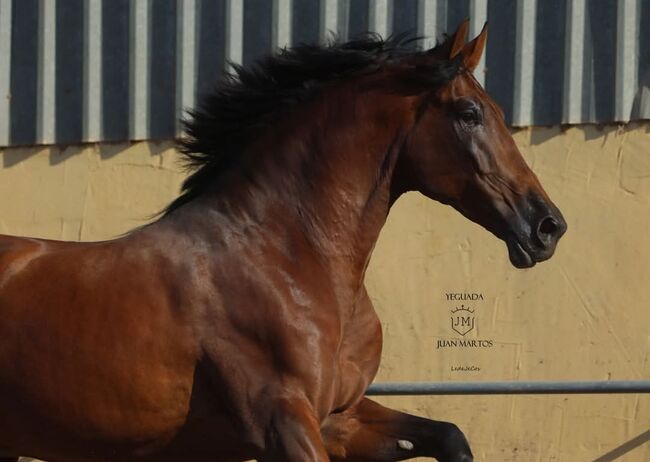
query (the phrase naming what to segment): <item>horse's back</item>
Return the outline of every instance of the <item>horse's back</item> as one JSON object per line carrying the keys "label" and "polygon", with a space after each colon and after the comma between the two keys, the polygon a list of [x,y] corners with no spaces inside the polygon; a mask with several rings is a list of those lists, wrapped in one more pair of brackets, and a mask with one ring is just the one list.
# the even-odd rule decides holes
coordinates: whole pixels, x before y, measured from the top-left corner
{"label": "horse's back", "polygon": [[62,285],[67,280],[74,280],[75,273],[79,271],[79,265],[84,259],[84,255],[88,253],[86,250],[91,243],[85,243],[61,241],[4,235],[0,235],[0,314],[7,306],[12,296],[17,290],[33,297],[43,286],[48,285],[47,281],[58,274],[65,273],[68,277],[60,280]]}
{"label": "horse's back", "polygon": [[0,290],[11,274],[15,273],[17,269],[16,266],[22,266],[20,263],[31,259],[41,253],[46,241],[35,239],[4,235],[0,235]]}

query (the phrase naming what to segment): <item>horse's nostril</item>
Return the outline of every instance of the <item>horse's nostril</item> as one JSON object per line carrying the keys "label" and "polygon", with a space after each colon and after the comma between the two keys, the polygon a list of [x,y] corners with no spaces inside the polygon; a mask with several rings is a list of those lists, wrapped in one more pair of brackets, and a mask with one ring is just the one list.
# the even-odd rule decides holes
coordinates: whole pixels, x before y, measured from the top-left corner
{"label": "horse's nostril", "polygon": [[546,218],[542,220],[540,224],[538,229],[540,235],[552,235],[556,234],[559,228],[559,224],[554,218],[550,217],[546,217]]}

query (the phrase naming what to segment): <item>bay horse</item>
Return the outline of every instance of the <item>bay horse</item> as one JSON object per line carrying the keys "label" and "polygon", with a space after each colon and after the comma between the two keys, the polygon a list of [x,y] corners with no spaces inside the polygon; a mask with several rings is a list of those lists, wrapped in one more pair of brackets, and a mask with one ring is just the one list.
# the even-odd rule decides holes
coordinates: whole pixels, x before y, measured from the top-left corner
{"label": "bay horse", "polygon": [[363,396],[378,369],[382,344],[381,326],[364,286],[364,276],[375,242],[393,203],[411,189],[451,206],[504,241],[513,265],[528,268],[551,256],[567,224],[521,156],[505,124],[502,112],[471,75],[484,50],[488,29],[466,44],[467,21],[452,35],[431,50],[415,51],[407,41],[370,36],[344,43],[299,46],[279,52],[249,68],[237,67],[187,119],[182,149],[195,170],[184,183],[182,194],[152,223],[112,241],[77,243],[7,236],[0,236],[0,450],[4,455],[37,457],[51,462],[162,461],[393,461],[425,456],[444,462],[473,461],[468,441],[456,425],[413,416],[383,407]]}

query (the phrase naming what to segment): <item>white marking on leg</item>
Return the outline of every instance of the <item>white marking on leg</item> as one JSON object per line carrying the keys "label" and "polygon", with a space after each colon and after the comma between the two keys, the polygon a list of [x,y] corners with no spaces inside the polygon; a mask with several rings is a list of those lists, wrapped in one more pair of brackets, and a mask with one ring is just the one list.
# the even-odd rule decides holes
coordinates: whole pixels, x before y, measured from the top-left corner
{"label": "white marking on leg", "polygon": [[398,440],[398,445],[401,449],[408,450],[412,450],[414,447],[413,443],[407,440]]}

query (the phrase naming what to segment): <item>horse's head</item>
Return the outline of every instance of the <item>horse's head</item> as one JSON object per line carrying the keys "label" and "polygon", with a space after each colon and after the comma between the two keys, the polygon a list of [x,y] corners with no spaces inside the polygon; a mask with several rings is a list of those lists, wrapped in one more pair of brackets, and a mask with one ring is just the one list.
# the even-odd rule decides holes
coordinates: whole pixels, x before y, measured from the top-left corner
{"label": "horse's head", "polygon": [[567,225],[558,208],[552,203],[536,176],[526,164],[505,124],[503,113],[471,74],[483,52],[487,35],[487,27],[472,42],[464,43],[469,22],[464,22],[445,44],[431,51],[428,59],[459,60],[461,70],[453,79],[433,92],[419,95],[416,107],[417,115],[398,165],[403,178],[415,179],[415,184],[410,184],[408,189],[416,189],[427,196],[454,207],[469,219],[483,226],[506,243],[511,263],[518,268],[530,267],[552,256],[559,238],[566,232]]}

